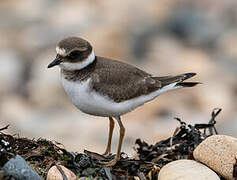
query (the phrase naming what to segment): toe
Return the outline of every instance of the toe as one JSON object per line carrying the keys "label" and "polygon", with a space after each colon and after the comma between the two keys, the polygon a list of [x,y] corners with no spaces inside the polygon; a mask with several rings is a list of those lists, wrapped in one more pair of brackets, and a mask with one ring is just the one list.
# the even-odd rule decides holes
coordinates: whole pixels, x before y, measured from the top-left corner
{"label": "toe", "polygon": [[105,167],[109,167],[113,166],[117,163],[117,159],[113,159],[113,160],[106,162],[100,162],[101,165]]}

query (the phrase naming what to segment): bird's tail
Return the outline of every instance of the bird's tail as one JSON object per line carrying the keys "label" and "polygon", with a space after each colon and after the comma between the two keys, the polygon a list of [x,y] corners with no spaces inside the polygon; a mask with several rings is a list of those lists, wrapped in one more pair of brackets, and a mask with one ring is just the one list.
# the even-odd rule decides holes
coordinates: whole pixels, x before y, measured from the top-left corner
{"label": "bird's tail", "polygon": [[183,74],[175,76],[167,76],[159,77],[155,77],[153,78],[161,82],[162,87],[169,86],[167,85],[174,84],[174,87],[178,88],[179,87],[192,87],[198,84],[201,84],[198,82],[183,82],[186,80],[196,75],[196,73],[187,73]]}

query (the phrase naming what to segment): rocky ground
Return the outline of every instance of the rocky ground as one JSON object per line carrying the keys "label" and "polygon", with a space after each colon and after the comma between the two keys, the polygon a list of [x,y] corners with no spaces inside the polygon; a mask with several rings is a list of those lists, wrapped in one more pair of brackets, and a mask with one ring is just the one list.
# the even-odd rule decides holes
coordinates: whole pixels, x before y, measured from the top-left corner
{"label": "rocky ground", "polygon": [[44,139],[32,140],[9,135],[2,132],[10,127],[7,126],[0,129],[0,179],[7,180],[22,180],[41,179],[54,180],[99,179],[130,179],[151,180],[155,179],[164,180],[174,180],[178,178],[184,180],[188,180],[194,177],[198,180],[226,180],[234,180],[237,176],[237,139],[226,135],[216,135],[217,131],[215,127],[216,123],[216,116],[220,113],[221,109],[215,109],[212,114],[208,124],[201,124],[189,125],[177,118],[180,124],[175,130],[173,134],[170,138],[160,141],[153,145],[149,145],[145,142],[138,139],[136,140],[135,157],[130,157],[125,153],[121,153],[121,160],[111,167],[103,167],[102,162],[111,160],[115,155],[104,156],[94,152],[86,151],[83,153],[75,153],[67,151],[61,143],[53,142]]}
{"label": "rocky ground", "polygon": [[[199,73],[195,79],[204,83],[194,88],[174,91],[162,96],[131,113],[121,117],[127,130],[123,150],[131,155],[133,145],[139,132],[141,138],[150,144],[154,144],[160,140],[170,136],[177,124],[173,117],[180,117],[190,124],[201,123],[208,123],[205,118],[214,107],[224,108],[218,124],[219,133],[237,137],[237,83],[236,79],[237,73],[237,0],[213,1],[185,0],[145,1],[130,0],[125,2],[115,0],[105,1],[49,0],[9,0],[0,2],[0,122],[1,128],[9,123],[11,128],[5,131],[10,134],[15,134],[32,139],[42,137],[63,143],[68,150],[81,152],[85,149],[94,150],[98,152],[104,152],[108,130],[108,120],[104,118],[92,117],[82,113],[72,106],[60,85],[59,76],[59,70],[56,68],[48,70],[47,65],[55,56],[55,44],[64,37],[74,35],[83,37],[90,41],[94,47],[96,54],[121,60],[135,65],[151,73],[158,75],[178,74],[185,72],[194,72]],[[117,146],[118,136],[114,135],[113,147]]]}

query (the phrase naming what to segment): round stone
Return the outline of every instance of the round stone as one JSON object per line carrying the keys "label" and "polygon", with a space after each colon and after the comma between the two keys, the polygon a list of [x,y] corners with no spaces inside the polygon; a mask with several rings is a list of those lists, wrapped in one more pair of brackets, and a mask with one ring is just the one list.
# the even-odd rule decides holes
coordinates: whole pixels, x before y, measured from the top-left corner
{"label": "round stone", "polygon": [[193,154],[195,159],[201,162],[209,167],[224,177],[229,180],[234,180],[233,173],[233,168],[236,162],[237,154],[237,139],[230,136],[222,135],[215,135],[211,136],[206,139],[196,147]]}
{"label": "round stone", "polygon": [[216,173],[206,166],[200,163],[193,160],[177,160],[172,162],[171,162],[164,166],[160,171],[158,176],[158,180],[190,180],[195,178],[195,180],[220,180],[220,179]]}

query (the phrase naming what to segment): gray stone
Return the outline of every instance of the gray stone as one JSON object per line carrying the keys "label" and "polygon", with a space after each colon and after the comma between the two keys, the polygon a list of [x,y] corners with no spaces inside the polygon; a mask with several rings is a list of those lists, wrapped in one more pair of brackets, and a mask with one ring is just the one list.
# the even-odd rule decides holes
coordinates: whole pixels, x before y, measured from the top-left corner
{"label": "gray stone", "polygon": [[16,157],[9,160],[3,167],[4,172],[4,176],[11,176],[15,178],[17,180],[41,180],[41,178],[26,162],[21,156],[17,155]]}

